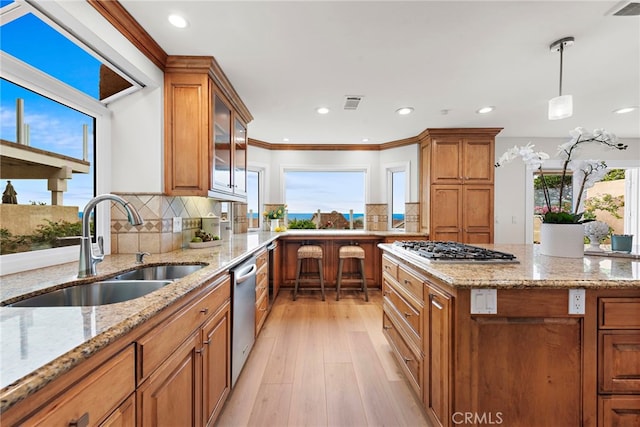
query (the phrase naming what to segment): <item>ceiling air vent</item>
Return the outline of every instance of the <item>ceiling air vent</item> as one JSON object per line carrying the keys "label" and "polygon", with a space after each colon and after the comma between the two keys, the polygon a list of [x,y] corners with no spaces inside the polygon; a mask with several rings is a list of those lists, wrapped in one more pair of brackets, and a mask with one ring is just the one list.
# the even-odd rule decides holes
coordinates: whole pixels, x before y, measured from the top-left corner
{"label": "ceiling air vent", "polygon": [[346,96],[345,100],[344,109],[347,110],[356,110],[358,107],[362,99],[362,96]]}
{"label": "ceiling air vent", "polygon": [[626,1],[616,6],[612,14],[612,15],[617,16],[640,16],[640,2],[632,2]]}

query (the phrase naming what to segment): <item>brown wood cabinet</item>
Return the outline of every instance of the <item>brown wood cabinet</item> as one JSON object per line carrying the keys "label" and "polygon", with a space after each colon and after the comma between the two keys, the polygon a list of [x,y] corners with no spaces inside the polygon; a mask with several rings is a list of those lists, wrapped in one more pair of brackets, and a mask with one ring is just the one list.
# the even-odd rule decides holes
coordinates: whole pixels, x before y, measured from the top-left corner
{"label": "brown wood cabinet", "polygon": [[131,397],[135,389],[135,353],[133,344],[128,347],[104,363],[63,393],[25,420],[14,420],[3,415],[2,420],[2,425],[41,426],[65,426],[72,425],[75,421],[80,426],[84,421],[90,425],[115,425],[115,420],[121,413],[123,418],[131,414],[127,411],[131,403]]}
{"label": "brown wood cabinet", "polygon": [[255,336],[257,337],[268,315],[269,295],[269,274],[268,255],[266,249],[263,249],[256,254],[256,264],[257,268],[256,277],[256,295],[255,318]]}
{"label": "brown wood cabinet", "polygon": [[141,383],[137,391],[138,413],[138,425],[198,425],[213,424],[230,390],[231,323],[230,318],[230,276],[225,274],[208,286],[206,291],[192,303],[186,306],[137,341],[139,375]]}
{"label": "brown wood cabinet", "polygon": [[429,234],[431,240],[450,240],[468,243],[493,243],[494,203],[494,140],[501,128],[459,128],[457,129],[428,129],[419,135],[421,143],[421,190],[421,228],[424,233]]}
{"label": "brown wood cabinet", "polygon": [[213,57],[169,56],[165,70],[165,194],[176,196],[208,196],[225,200],[246,201],[246,172],[247,140],[246,125],[253,119]]}
{"label": "brown wood cabinet", "polygon": [[[279,244],[282,248],[282,286],[293,287],[295,283],[297,256],[297,249],[304,244],[313,244],[323,247],[323,270],[325,285],[325,289],[335,289],[337,281],[338,257],[340,246],[355,244],[365,249],[365,275],[368,288],[380,288],[380,260],[381,255],[377,245],[383,240],[377,236],[312,236],[314,237],[289,235],[279,238]],[[346,259],[343,267],[344,277],[353,274],[359,273],[359,264],[356,259]],[[312,260],[304,260],[302,266],[303,272],[312,272],[317,274],[317,263]],[[349,289],[350,284],[348,280],[343,280],[343,289]],[[311,284],[301,284],[300,287],[310,286],[315,287]]]}
{"label": "brown wood cabinet", "polygon": [[598,346],[598,395],[599,426],[640,426],[640,297],[621,298],[617,297],[603,297],[598,299],[599,317]]}
{"label": "brown wood cabinet", "polygon": [[[499,424],[530,427],[555,425],[585,427],[637,426],[640,418],[640,289],[587,289],[585,315],[568,315],[568,289],[497,289],[497,312],[493,314],[471,314],[471,289],[450,286],[410,261],[384,251],[382,258],[383,286],[383,331],[402,371],[422,401],[431,425],[439,426]],[[412,320],[421,316],[422,326],[418,328]],[[423,293],[417,293],[415,283],[423,286]]]}

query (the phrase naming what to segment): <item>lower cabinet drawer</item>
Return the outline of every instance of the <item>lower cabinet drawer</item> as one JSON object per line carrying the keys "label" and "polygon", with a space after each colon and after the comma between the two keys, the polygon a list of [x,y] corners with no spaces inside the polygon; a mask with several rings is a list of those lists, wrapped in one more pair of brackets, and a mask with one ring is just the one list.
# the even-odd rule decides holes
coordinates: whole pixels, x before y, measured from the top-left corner
{"label": "lower cabinet drawer", "polygon": [[268,312],[268,298],[266,294],[257,301],[255,311],[255,333],[257,337],[266,319]]}
{"label": "lower cabinet drawer", "polygon": [[605,393],[636,393],[640,394],[640,331],[607,331],[605,332],[600,332],[600,345],[602,349],[602,356],[600,360],[600,392]]}
{"label": "lower cabinet drawer", "polygon": [[636,427],[640,425],[640,396],[611,396],[607,397],[600,397],[598,400],[598,427],[609,427],[613,426],[620,427]]}
{"label": "lower cabinet drawer", "polygon": [[424,284],[425,279],[417,275],[417,274],[401,265],[398,269],[398,281],[401,286],[409,293],[418,300],[424,300],[423,292]]}
{"label": "lower cabinet drawer", "polygon": [[416,307],[410,303],[401,296],[399,291],[395,289],[394,284],[385,278],[383,279],[384,293],[384,297],[388,299],[393,307],[398,311],[398,315],[405,321],[408,326],[410,331],[414,334],[414,338],[419,346],[422,342],[422,317],[423,311],[422,307]]}
{"label": "lower cabinet drawer", "polygon": [[26,426],[60,426],[81,425],[85,422],[89,425],[97,425],[107,418],[135,389],[135,353],[133,345],[129,345],[126,349],[108,361],[33,416],[19,425]]}
{"label": "lower cabinet drawer", "polygon": [[387,314],[383,312],[383,332],[387,338],[390,344],[394,354],[398,360],[401,368],[407,377],[411,385],[419,397],[422,397],[421,386],[422,382],[423,368],[424,364],[422,355],[417,355],[412,351]]}

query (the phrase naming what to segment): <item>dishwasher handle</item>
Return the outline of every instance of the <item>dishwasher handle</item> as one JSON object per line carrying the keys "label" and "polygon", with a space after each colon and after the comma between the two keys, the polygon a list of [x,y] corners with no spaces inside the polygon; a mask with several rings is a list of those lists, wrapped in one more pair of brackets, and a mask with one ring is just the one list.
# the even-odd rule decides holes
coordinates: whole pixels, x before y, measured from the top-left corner
{"label": "dishwasher handle", "polygon": [[247,280],[251,278],[253,276],[255,276],[257,270],[257,266],[255,263],[246,266],[241,269],[237,270],[236,273],[235,283],[238,284],[242,283]]}

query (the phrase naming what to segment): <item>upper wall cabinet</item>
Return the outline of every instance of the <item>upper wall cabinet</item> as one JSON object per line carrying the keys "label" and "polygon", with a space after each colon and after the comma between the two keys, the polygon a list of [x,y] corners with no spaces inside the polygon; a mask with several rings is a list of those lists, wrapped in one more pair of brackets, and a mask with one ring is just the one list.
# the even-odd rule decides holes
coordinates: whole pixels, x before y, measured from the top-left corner
{"label": "upper wall cabinet", "polygon": [[242,102],[213,57],[170,56],[167,61],[165,75],[165,194],[176,196],[206,196],[222,200],[246,202],[246,179],[247,137],[246,125],[253,118]]}

